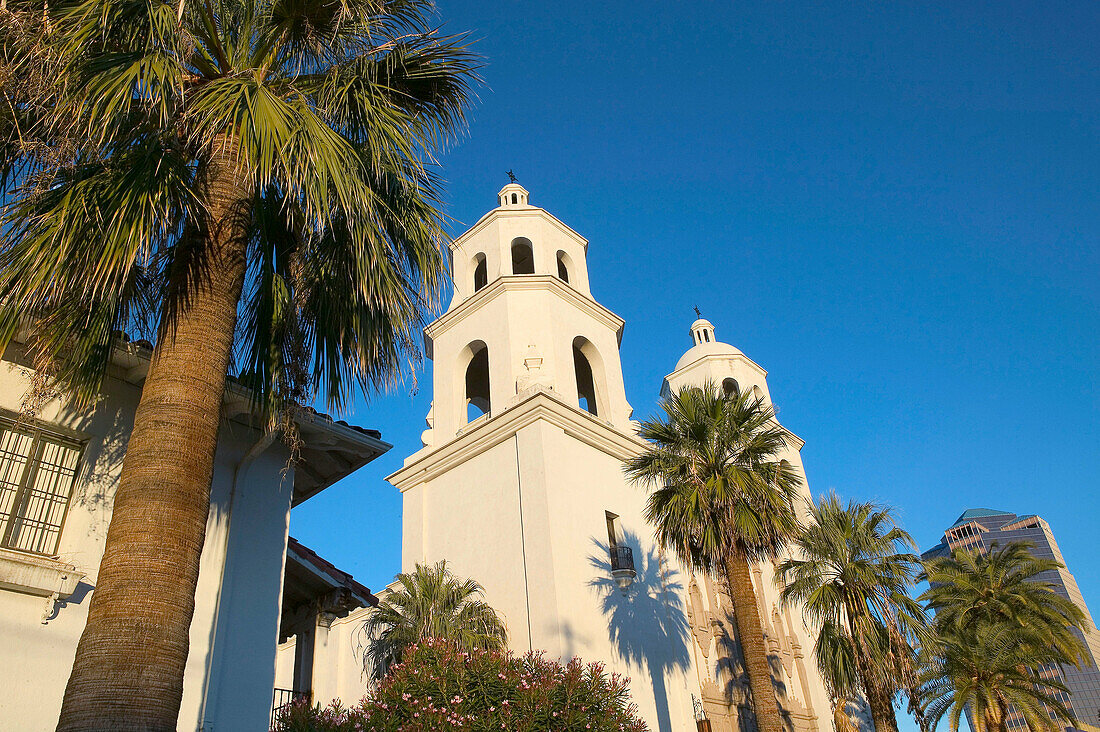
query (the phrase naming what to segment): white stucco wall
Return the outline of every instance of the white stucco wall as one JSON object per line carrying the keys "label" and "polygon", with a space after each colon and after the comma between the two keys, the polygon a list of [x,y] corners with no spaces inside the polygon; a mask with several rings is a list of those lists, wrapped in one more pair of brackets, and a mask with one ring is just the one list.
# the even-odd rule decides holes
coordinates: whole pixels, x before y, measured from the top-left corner
{"label": "white stucco wall", "polygon": [[[179,724],[179,730],[200,729],[204,732],[267,729],[274,678],[276,637],[281,609],[281,591],[294,471],[284,471],[288,457],[287,447],[278,439],[239,472],[227,533],[225,528],[228,494],[238,464],[260,435],[232,423],[223,428],[214,482],[218,503],[212,508],[207,541],[201,562],[196,614],[191,626],[191,646],[185,678],[185,689]],[[201,599],[202,616],[197,605]]]}
{"label": "white stucco wall", "polygon": [[[643,518],[645,492],[627,483],[622,473],[623,450],[634,442],[602,421],[545,393],[539,393],[472,429],[440,452],[441,473],[424,481],[395,479],[404,492],[403,571],[409,571],[415,564],[446,559],[457,576],[471,577],[484,584],[487,601],[505,618],[513,651],[542,650],[551,658],[566,660],[574,656],[604,663],[609,670],[631,678],[633,698],[653,730],[694,730],[690,680],[695,678],[685,613],[685,579],[674,562],[662,557]],[[625,594],[617,588],[610,570],[606,510],[618,515],[626,544],[633,549],[638,578]],[[527,419],[523,415],[537,409],[554,413],[577,427],[546,418]],[[482,449],[473,446],[500,424],[504,433]],[[578,438],[578,430],[591,431],[590,439]],[[524,423],[513,431],[506,424],[512,420]],[[446,455],[452,450],[463,459],[451,461]],[[602,439],[614,441],[614,445],[597,445]],[[415,475],[416,464],[405,469]]]}
{"label": "white stucco wall", "polygon": [[[337,700],[346,707],[355,706],[367,693],[369,680],[363,666],[365,647],[364,624],[372,608],[359,608],[343,618],[336,619],[316,650],[313,685],[314,701],[326,705]],[[282,689],[293,689],[296,638],[292,636],[285,643],[279,644],[277,652],[275,686]]]}
{"label": "white stucco wall", "polygon": [[[122,463],[118,457],[125,448],[139,394],[137,389],[112,381],[107,397],[90,412],[78,415],[67,413],[55,402],[42,407],[40,419],[73,431],[88,440],[57,552],[60,559],[89,574],[71,598],[59,606],[56,617],[44,625],[40,621],[45,598],[0,589],[0,647],[4,648],[5,663],[0,664],[0,718],[7,728],[32,731],[54,729],[78,641],[86,620],[90,588],[95,586],[96,574],[110,518],[114,487]],[[6,361],[0,363],[0,407],[18,413],[29,384],[25,370]]]}
{"label": "white stucco wall", "polygon": [[[266,730],[271,699],[282,572],[293,472],[283,473],[287,455],[285,447],[277,441],[240,475],[230,518],[230,495],[233,477],[241,459],[260,436],[258,432],[233,422],[222,429],[216,460],[207,535],[201,560],[179,730],[192,731]],[[84,626],[111,515],[114,493],[141,388],[111,377],[105,383],[101,400],[90,411],[74,412],[55,401],[43,406],[37,417],[43,424],[77,432],[86,444],[59,545],[58,557],[88,575],[71,598],[60,604],[56,616],[43,625],[40,620],[45,599],[0,588],[0,647],[5,649],[5,662],[0,668],[0,728],[31,732],[54,730],[79,637]],[[26,370],[5,360],[0,366],[0,407],[17,412],[29,384]],[[228,545],[230,560],[224,562]]]}

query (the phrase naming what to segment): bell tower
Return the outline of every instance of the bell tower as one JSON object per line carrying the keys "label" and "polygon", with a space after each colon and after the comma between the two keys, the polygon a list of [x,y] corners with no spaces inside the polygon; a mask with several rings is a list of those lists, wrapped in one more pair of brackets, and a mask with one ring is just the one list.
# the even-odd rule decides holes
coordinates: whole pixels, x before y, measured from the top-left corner
{"label": "bell tower", "polygon": [[[827,718],[830,702],[814,656],[817,630],[809,627],[800,611],[780,605],[773,562],[759,562],[753,569],[753,582],[769,655],[780,709],[792,732],[816,732],[829,726]],[[739,719],[748,707],[746,687],[730,671],[740,665],[739,652],[733,653],[736,631],[732,619],[733,606],[725,584],[697,575],[688,579],[688,615],[695,646],[704,659],[699,668],[701,705],[716,730],[732,732],[740,727]],[[687,387],[714,384],[728,396],[747,394],[767,405],[772,404],[764,369],[736,347],[717,340],[714,324],[700,316],[689,328],[692,344],[663,382],[663,397]],[[788,443],[780,457],[804,478],[805,472],[799,452],[804,442],[788,431]],[[807,503],[812,496],[803,481],[802,497]],[[819,718],[819,709],[827,714]]]}
{"label": "bell tower", "polygon": [[434,403],[423,441],[426,448],[441,445],[463,432],[473,421],[496,416],[530,388],[541,387],[566,403],[578,404],[600,420],[627,431],[631,410],[626,400],[618,352],[624,321],[592,299],[587,272],[587,240],[547,212],[528,203],[529,194],[521,185],[512,182],[498,193],[499,204],[450,245],[455,292],[446,313],[425,330],[427,352],[433,363]]}
{"label": "bell tower", "polygon": [[550,213],[531,204],[527,190],[513,182],[498,191],[497,205],[450,245],[455,293],[445,313],[425,329],[426,352],[433,363],[433,402],[420,448],[388,480],[401,491],[403,511],[402,570],[444,559],[458,576],[476,578],[485,588],[487,601],[504,617],[513,651],[543,650],[548,657],[567,660],[576,655],[633,679],[632,694],[652,730],[695,730],[690,688],[697,690],[687,638],[683,578],[655,545],[651,527],[643,520],[647,492],[625,480],[622,462],[645,447],[636,434],[624,388],[619,349],[625,321],[592,298],[587,265],[588,241]]}

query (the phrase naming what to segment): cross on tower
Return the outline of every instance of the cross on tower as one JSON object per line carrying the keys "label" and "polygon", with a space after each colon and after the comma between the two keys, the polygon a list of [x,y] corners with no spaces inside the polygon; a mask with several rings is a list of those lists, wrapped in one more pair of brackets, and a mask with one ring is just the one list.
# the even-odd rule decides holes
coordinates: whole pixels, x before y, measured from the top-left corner
{"label": "cross on tower", "polygon": [[507,170],[507,174],[510,180],[511,181],[509,182],[514,184],[519,182],[518,181],[512,170]]}
{"label": "cross on tower", "polygon": [[697,306],[694,306],[694,311],[697,317],[698,318],[702,318],[702,316],[700,310]]}

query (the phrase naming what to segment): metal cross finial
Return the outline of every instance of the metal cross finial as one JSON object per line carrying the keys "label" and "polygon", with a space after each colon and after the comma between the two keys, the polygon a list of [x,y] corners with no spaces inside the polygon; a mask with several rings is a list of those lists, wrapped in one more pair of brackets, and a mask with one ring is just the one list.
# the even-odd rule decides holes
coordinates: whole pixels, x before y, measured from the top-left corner
{"label": "metal cross finial", "polygon": [[702,317],[701,313],[698,307],[696,306],[695,305],[694,310],[694,311],[697,317],[701,319]]}
{"label": "metal cross finial", "polygon": [[519,182],[518,181],[512,170],[507,170],[507,174],[510,180],[511,181],[509,182],[514,184]]}

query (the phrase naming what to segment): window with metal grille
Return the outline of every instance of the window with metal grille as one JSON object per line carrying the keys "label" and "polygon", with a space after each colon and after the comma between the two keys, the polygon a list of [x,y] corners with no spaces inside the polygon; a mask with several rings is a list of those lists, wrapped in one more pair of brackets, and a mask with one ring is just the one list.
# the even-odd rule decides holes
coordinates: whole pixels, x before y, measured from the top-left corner
{"label": "window with metal grille", "polygon": [[0,418],[0,547],[48,555],[55,554],[83,448],[80,443],[31,427],[25,427]]}

